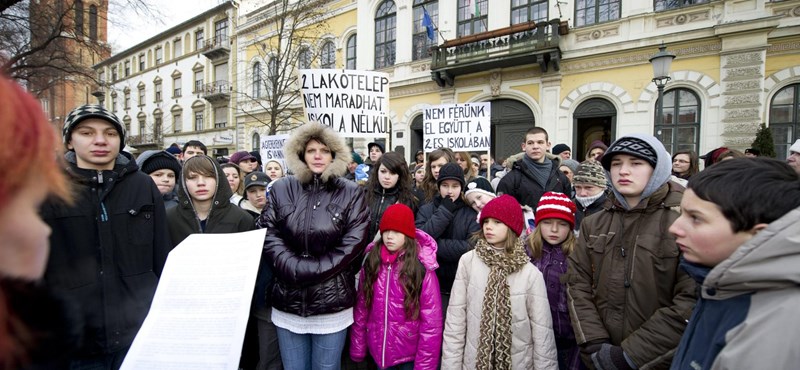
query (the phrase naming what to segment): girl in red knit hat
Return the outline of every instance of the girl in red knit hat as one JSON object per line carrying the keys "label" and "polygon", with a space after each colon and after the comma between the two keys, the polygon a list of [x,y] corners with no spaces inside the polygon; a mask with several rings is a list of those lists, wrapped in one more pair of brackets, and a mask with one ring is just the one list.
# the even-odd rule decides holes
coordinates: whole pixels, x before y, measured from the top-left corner
{"label": "girl in red knit hat", "polygon": [[474,236],[475,248],[461,257],[452,291],[446,319],[442,363],[442,369],[558,369],[555,344],[545,283],[541,273],[530,263],[520,236],[524,229],[522,208],[514,198],[508,195],[503,195],[492,200],[484,206],[479,217],[482,228]]}
{"label": "girl in red knit hat", "polygon": [[437,244],[433,238],[424,232],[415,228],[413,211],[406,205],[399,203],[388,206],[379,224],[380,238],[366,247],[367,256],[359,275],[359,285],[357,301],[354,311],[354,322],[351,328],[350,357],[357,362],[364,361],[368,352],[380,369],[437,369],[440,357],[443,325],[440,289],[435,270],[438,266],[436,259]]}
{"label": "girl in red knit hat", "polygon": [[580,354],[570,320],[564,275],[567,271],[567,256],[572,253],[576,240],[574,232],[575,223],[576,205],[567,195],[557,192],[547,192],[540,199],[535,212],[536,227],[527,239],[526,244],[533,263],[543,275],[547,289],[547,294],[551,313],[560,369],[576,370],[585,368],[580,359]]}

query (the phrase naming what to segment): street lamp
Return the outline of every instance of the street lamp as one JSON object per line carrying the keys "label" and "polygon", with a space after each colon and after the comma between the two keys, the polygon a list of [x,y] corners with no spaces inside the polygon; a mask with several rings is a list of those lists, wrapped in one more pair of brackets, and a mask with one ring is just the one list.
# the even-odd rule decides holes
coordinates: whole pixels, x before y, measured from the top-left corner
{"label": "street lamp", "polygon": [[652,56],[649,60],[653,67],[654,78],[652,80],[655,84],[658,90],[658,98],[656,104],[657,111],[656,124],[663,124],[663,91],[666,84],[670,79],[669,74],[672,61],[676,57],[674,54],[666,52],[666,46],[663,42],[659,48],[659,52]]}

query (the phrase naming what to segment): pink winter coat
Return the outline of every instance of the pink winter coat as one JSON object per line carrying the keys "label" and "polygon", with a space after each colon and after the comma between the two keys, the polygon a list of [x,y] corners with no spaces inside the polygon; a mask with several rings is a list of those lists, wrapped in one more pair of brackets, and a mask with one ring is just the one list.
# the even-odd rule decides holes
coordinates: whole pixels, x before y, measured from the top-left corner
{"label": "pink winter coat", "polygon": [[[399,259],[390,265],[383,262],[373,289],[374,296],[371,310],[366,307],[366,300],[362,287],[359,288],[357,301],[354,311],[354,322],[351,328],[351,336],[350,357],[357,362],[363,361],[368,351],[381,369],[413,361],[415,369],[436,369],[440,358],[443,328],[443,317],[440,290],[435,271],[438,266],[436,259],[437,244],[433,238],[417,228],[416,239],[420,245],[418,258],[426,270],[420,297],[420,310],[418,319],[413,321],[407,318],[403,304],[404,292],[399,279],[400,263]],[[359,277],[360,282],[364,281],[365,272],[362,267]],[[376,246],[374,242],[367,246],[367,253]]]}

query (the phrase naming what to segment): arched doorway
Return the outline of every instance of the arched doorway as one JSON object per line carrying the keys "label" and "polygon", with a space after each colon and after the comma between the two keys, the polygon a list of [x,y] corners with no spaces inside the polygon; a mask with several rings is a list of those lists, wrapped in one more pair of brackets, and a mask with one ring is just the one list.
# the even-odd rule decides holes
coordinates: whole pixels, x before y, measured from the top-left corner
{"label": "arched doorway", "polygon": [[424,133],[423,128],[423,116],[424,115],[420,114],[413,118],[410,127],[410,154],[411,158],[407,158],[410,164],[414,159],[414,154],[419,150],[423,150],[423,145],[424,141],[423,137]]}
{"label": "arched doorway", "polygon": [[588,146],[595,140],[600,140],[608,146],[615,136],[616,116],[616,109],[610,101],[602,98],[592,98],[581,103],[575,111],[573,115],[575,138],[574,136],[573,158],[582,161],[585,157]]}
{"label": "arched doorway", "polygon": [[491,117],[492,157],[496,159],[505,158],[511,155],[521,152],[521,145],[525,138],[525,133],[531,128],[535,126],[535,118],[530,108],[523,103],[515,100],[507,99],[498,99],[491,101]]}

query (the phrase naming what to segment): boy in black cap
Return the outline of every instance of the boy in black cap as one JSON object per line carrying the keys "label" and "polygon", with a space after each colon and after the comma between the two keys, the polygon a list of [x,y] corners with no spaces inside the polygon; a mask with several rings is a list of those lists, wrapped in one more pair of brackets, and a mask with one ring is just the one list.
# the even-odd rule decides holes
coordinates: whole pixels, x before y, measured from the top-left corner
{"label": "boy in black cap", "polygon": [[267,203],[267,187],[270,182],[270,178],[264,172],[256,171],[245,176],[244,182],[245,194],[244,198],[240,203],[240,207],[252,215],[256,219],[260,216],[263,209]]}
{"label": "boy in black cap", "polygon": [[113,113],[98,105],[85,105],[74,109],[66,118],[63,130],[63,141],[68,150],[65,157],[68,166],[66,170],[74,181],[75,201],[72,205],[51,201],[42,206],[42,217],[53,230],[50,236],[51,252],[44,280],[48,286],[74,300],[85,324],[83,330],[83,347],[72,357],[71,368],[119,368],[149,309],[170,245],[166,229],[166,216],[161,194],[151,178],[142,172],[129,153],[119,151],[125,146],[125,129]]}

